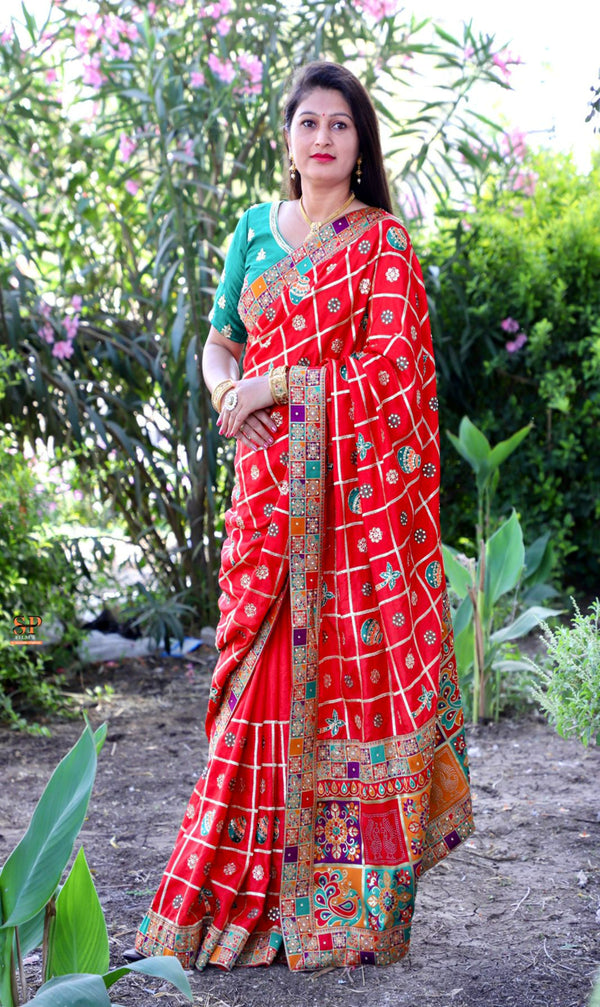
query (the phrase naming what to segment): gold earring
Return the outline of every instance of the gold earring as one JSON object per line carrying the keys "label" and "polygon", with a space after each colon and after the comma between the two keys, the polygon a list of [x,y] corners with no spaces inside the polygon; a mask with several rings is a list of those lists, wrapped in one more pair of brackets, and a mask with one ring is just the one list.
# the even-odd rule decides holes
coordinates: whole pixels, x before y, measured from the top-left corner
{"label": "gold earring", "polygon": [[293,154],[290,154],[290,161],[289,170],[292,181],[294,181],[296,177],[296,167],[294,159]]}
{"label": "gold earring", "polygon": [[358,185],[362,184],[361,183],[362,175],[362,154],[359,154],[356,166],[356,180]]}

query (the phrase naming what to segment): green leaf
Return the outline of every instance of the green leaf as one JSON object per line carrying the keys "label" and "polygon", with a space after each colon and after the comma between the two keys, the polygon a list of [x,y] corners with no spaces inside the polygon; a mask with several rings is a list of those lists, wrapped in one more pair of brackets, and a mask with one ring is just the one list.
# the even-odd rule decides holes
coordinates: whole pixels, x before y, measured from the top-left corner
{"label": "green leaf", "polygon": [[508,456],[514,452],[530,431],[533,425],[530,423],[518,431],[509,438],[496,444],[491,451],[489,458],[490,467],[497,468]]}
{"label": "green leaf", "polygon": [[13,967],[12,948],[14,940],[14,928],[8,928],[4,930],[0,929],[0,1004],[4,1007],[14,1007],[14,1003],[12,995],[12,981]]}
{"label": "green leaf", "polygon": [[455,636],[455,655],[458,672],[461,677],[466,675],[472,667],[474,656],[474,646],[473,625],[471,621],[460,633]]}
{"label": "green leaf", "polygon": [[529,546],[525,550],[525,567],[522,580],[529,585],[533,585],[545,580],[551,574],[554,558],[554,551],[550,537],[551,533],[549,531],[539,537]]}
{"label": "green leaf", "polygon": [[83,848],[81,846],[65,883],[61,889],[56,901],[56,912],[48,954],[47,976],[56,976],[79,972],[103,973],[109,968],[109,951],[108,936],[103,913],[86,860]]}
{"label": "green leaf", "polygon": [[96,755],[99,755],[106,740],[107,734],[107,725],[108,724],[104,723],[97,728],[93,735],[96,749]]}
{"label": "green leaf", "polygon": [[486,560],[485,581],[485,597],[486,619],[496,602],[502,595],[516,587],[523,568],[524,560],[524,550],[522,532],[516,512],[513,510],[511,516],[491,537],[486,544],[485,555]]}
{"label": "green leaf", "polygon": [[507,626],[503,627],[492,634],[490,638],[494,643],[503,643],[523,637],[543,621],[553,616],[559,615],[562,610],[552,609],[539,606],[533,606],[520,615],[514,622]]}
{"label": "green leaf", "polygon": [[[45,906],[38,914],[18,927],[19,944],[21,955],[24,958],[28,953],[42,945],[46,912]],[[3,1002],[0,997],[0,1003]]]}
{"label": "green leaf", "polygon": [[462,599],[466,597],[469,588],[473,582],[473,576],[470,570],[458,561],[456,557],[456,552],[447,547],[442,544],[443,563],[446,576],[452,589],[458,597]]}
{"label": "green leaf", "polygon": [[188,311],[188,306],[185,300],[185,295],[180,293],[178,300],[177,314],[171,332],[171,339],[172,351],[174,359],[178,358],[184,334]]}
{"label": "green leaf", "polygon": [[29,827],[20,842],[10,855],[0,874],[0,894],[5,917],[2,927],[20,925],[38,914],[54,893],[71,854],[75,840],[84,820],[96,772],[96,750],[91,730],[87,726],[80,738],[55,769],[33,813]]}
{"label": "green leaf", "polygon": [[52,979],[41,987],[31,1002],[38,1007],[111,1007],[110,1002],[102,976],[89,974],[75,974],[62,976]]}
{"label": "green leaf", "polygon": [[108,988],[130,971],[163,979],[169,982],[191,1001],[194,1001],[190,985],[180,962],[174,956],[156,956],[143,959],[126,966],[122,966],[104,975],[104,982]]}

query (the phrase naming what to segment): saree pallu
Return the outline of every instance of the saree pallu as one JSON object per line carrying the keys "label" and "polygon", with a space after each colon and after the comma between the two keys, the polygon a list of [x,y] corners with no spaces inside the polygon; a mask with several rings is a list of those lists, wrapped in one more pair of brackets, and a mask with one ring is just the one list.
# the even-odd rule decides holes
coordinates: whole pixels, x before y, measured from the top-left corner
{"label": "saree pallu", "polygon": [[135,945],[145,954],[176,954],[185,965],[269,964],[283,943],[291,970],[396,962],[408,949],[417,878],[467,837],[473,829],[462,713],[442,564],[439,522],[439,447],[434,363],[422,274],[404,226],[383,211],[366,208],[329,224],[243,289],[238,308],[249,335],[243,370],[249,378],[281,365],[289,366],[289,405],[270,411],[279,432],[265,452],[237,446],[235,484],[222,557],[218,661],[211,686],[207,724],[211,750],[207,771],[194,790],[172,857]]}

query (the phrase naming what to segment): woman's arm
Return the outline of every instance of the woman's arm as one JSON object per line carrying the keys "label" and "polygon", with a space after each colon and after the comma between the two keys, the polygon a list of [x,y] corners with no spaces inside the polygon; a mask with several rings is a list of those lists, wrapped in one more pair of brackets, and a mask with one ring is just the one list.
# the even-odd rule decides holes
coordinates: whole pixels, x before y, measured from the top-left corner
{"label": "woman's arm", "polygon": [[243,344],[228,339],[211,326],[203,353],[202,369],[205,382],[211,394],[221,382],[231,380],[238,399],[233,409],[226,409],[227,391],[221,398],[218,425],[221,434],[225,437],[235,437],[254,449],[265,448],[272,443],[276,427],[267,411],[274,403],[267,374],[252,378],[240,378],[239,365],[243,350]]}

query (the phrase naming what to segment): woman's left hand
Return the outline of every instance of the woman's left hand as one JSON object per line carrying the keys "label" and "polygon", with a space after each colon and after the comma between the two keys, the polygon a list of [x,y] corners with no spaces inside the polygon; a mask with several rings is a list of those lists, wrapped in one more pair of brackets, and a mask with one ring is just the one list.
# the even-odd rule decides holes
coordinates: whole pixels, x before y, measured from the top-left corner
{"label": "woman's left hand", "polygon": [[244,378],[237,382],[234,389],[238,400],[232,409],[227,409],[226,404],[229,393],[224,396],[217,424],[223,437],[234,437],[255,449],[268,447],[272,442],[277,429],[267,410],[274,404],[267,375],[254,378]]}

